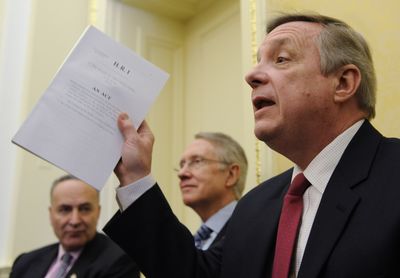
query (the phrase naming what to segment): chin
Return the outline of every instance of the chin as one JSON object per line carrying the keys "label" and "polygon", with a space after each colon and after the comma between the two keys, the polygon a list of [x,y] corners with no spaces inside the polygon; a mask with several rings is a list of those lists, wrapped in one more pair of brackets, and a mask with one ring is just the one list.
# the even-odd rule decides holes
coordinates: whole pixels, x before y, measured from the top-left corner
{"label": "chin", "polygon": [[63,244],[64,248],[67,249],[69,250],[67,251],[72,251],[81,249],[87,242],[88,241],[86,238],[80,237],[78,238],[72,238],[64,241]]}
{"label": "chin", "polygon": [[75,243],[77,244],[72,244],[64,245],[64,249],[67,251],[77,251],[84,247],[85,245],[85,243]]}
{"label": "chin", "polygon": [[192,200],[188,198],[184,199],[183,201],[186,206],[190,206],[192,204]]}
{"label": "chin", "polygon": [[260,119],[255,122],[254,131],[255,136],[260,140],[266,143],[267,144],[273,140],[273,139],[278,137],[278,135],[282,129],[281,130],[281,126],[276,122],[265,119]]}
{"label": "chin", "polygon": [[264,128],[256,125],[254,129],[254,133],[255,135],[260,141],[267,142],[271,135],[271,133],[269,132]]}

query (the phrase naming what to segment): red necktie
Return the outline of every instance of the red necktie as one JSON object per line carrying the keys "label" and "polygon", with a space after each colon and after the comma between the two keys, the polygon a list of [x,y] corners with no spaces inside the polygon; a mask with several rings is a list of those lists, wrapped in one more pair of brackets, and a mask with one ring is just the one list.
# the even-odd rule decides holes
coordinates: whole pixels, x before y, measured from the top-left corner
{"label": "red necktie", "polygon": [[302,197],[306,189],[310,186],[310,182],[304,177],[303,173],[299,173],[294,179],[290,186],[288,191],[285,196],[279,222],[276,245],[275,248],[275,253],[273,265],[272,278],[288,278],[292,256],[299,228],[300,220],[302,215],[303,205],[303,201]]}

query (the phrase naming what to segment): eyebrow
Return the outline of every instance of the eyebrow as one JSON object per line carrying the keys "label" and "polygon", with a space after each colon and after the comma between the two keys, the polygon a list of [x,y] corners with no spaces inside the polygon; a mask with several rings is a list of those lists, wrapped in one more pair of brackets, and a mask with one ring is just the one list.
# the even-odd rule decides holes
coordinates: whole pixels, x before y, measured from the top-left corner
{"label": "eyebrow", "polygon": [[179,161],[181,162],[186,161],[188,160],[191,160],[199,158],[205,158],[201,155],[195,155],[197,154],[193,155],[192,155],[187,158],[187,159],[183,158]]}
{"label": "eyebrow", "polygon": [[[285,38],[280,38],[272,39],[270,43],[269,41],[264,48],[264,49],[266,48],[267,50],[274,49],[281,47],[281,46],[286,44],[289,42],[295,41],[294,40],[288,37],[283,37]],[[258,49],[257,54],[257,61],[260,61],[261,58],[260,49]]]}
{"label": "eyebrow", "polygon": [[[76,206],[72,204],[62,203],[61,203],[56,207],[74,207]],[[91,205],[93,204],[89,202],[86,202],[82,203],[76,205],[78,207],[87,205]]]}

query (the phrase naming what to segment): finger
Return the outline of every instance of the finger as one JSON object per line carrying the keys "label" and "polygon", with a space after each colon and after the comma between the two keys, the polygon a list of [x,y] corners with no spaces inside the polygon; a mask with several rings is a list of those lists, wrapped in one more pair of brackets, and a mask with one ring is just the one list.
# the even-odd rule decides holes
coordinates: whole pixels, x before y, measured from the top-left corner
{"label": "finger", "polygon": [[131,138],[137,136],[137,133],[132,123],[129,118],[129,116],[128,114],[123,112],[123,113],[120,114],[118,118],[118,126],[125,140],[126,139]]}
{"label": "finger", "polygon": [[154,143],[154,136],[149,126],[146,121],[143,121],[137,132],[142,139],[144,141],[141,141],[149,146],[152,146]]}

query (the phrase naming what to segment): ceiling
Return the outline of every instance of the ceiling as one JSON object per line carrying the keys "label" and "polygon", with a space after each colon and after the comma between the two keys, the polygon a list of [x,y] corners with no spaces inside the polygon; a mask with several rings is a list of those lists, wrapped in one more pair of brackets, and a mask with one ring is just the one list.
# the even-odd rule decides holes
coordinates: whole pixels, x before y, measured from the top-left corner
{"label": "ceiling", "polygon": [[203,10],[207,8],[211,4],[218,0],[121,0],[122,3],[138,8],[149,11],[154,13],[172,18],[183,21],[185,21],[189,19]]}

